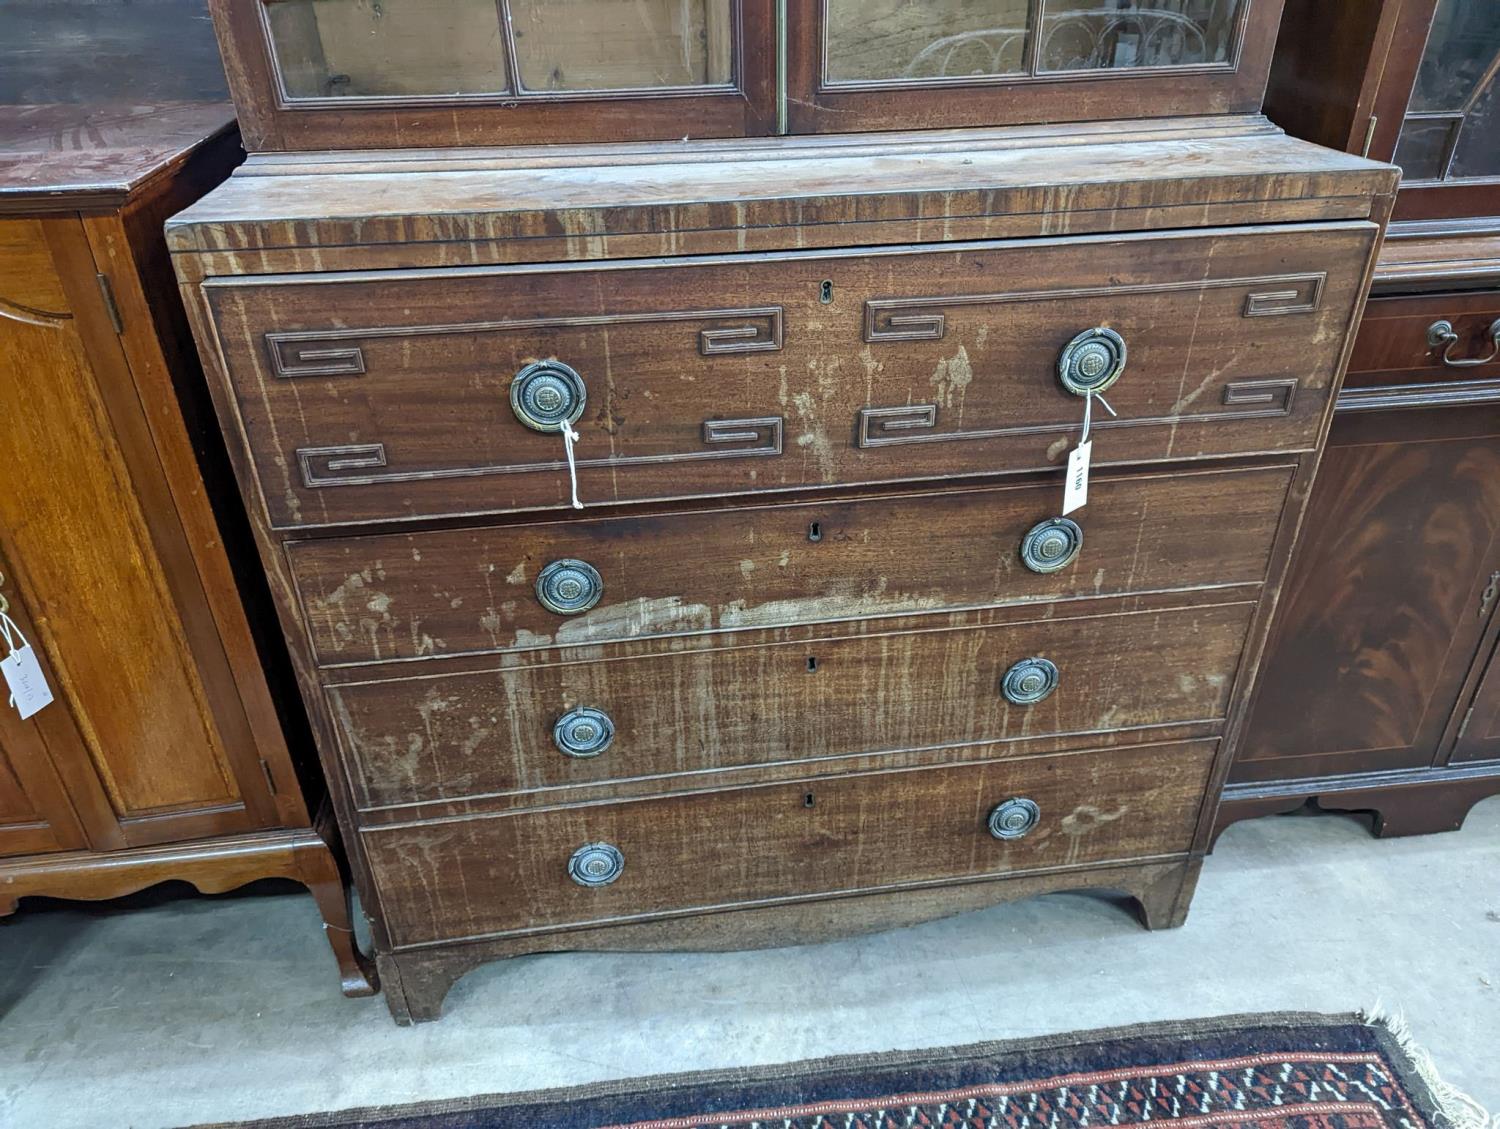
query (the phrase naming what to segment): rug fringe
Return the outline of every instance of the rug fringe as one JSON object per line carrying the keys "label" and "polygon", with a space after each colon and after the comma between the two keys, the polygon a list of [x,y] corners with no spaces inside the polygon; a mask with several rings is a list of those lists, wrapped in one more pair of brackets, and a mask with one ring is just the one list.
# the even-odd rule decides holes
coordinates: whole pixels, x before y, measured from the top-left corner
{"label": "rug fringe", "polygon": [[1491,1115],[1481,1103],[1443,1079],[1432,1056],[1416,1042],[1401,1011],[1387,1009],[1378,1000],[1374,1006],[1361,1012],[1359,1017],[1366,1025],[1386,1029],[1398,1043],[1433,1096],[1443,1114],[1455,1129],[1500,1129],[1500,1113]]}

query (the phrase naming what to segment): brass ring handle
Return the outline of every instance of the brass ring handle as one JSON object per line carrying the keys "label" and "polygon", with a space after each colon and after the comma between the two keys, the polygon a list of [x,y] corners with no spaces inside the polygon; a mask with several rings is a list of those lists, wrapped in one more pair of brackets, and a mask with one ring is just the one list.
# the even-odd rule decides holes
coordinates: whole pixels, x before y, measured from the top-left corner
{"label": "brass ring handle", "polygon": [[598,604],[604,592],[604,583],[598,571],[586,561],[569,558],[551,562],[540,571],[535,586],[536,598],[547,610],[559,615],[577,615],[590,610]]}
{"label": "brass ring handle", "polygon": [[988,830],[993,837],[999,840],[1013,840],[1025,837],[1040,822],[1040,808],[1034,801],[1025,797],[1015,797],[1002,802],[990,812],[987,821]]}
{"label": "brass ring handle", "polygon": [[1445,319],[1434,323],[1428,328],[1427,340],[1431,348],[1443,347],[1441,358],[1444,365],[1455,368],[1470,368],[1483,366],[1500,359],[1500,319],[1495,319],[1486,332],[1491,342],[1491,348],[1487,356],[1457,359],[1452,356],[1453,349],[1461,339],[1451,322]]}
{"label": "brass ring handle", "polygon": [[1066,517],[1058,517],[1039,523],[1028,531],[1020,545],[1020,557],[1026,568],[1035,573],[1048,574],[1061,571],[1074,562],[1080,554],[1083,543],[1083,532],[1079,525]]}
{"label": "brass ring handle", "polygon": [[569,859],[567,869],[569,877],[580,886],[594,888],[610,885],[618,879],[623,871],[625,863],[623,853],[615,846],[606,842],[588,843],[577,849]]}
{"label": "brass ring handle", "polygon": [[549,360],[528,364],[516,374],[509,389],[512,409],[518,420],[527,427],[540,432],[561,432],[581,419],[586,406],[587,390],[582,377],[571,367],[559,361]]}
{"label": "brass ring handle", "polygon": [[1002,678],[1001,691],[1006,700],[1015,705],[1028,706],[1038,703],[1050,696],[1058,687],[1060,676],[1059,668],[1047,658],[1034,657],[1020,661],[1008,669]]}
{"label": "brass ring handle", "polygon": [[1102,393],[1110,388],[1123,374],[1127,361],[1127,347],[1124,338],[1115,330],[1105,327],[1097,327],[1078,334],[1064,348],[1057,362],[1057,378],[1065,390],[1080,397]]}
{"label": "brass ring handle", "polygon": [[553,740],[559,751],[568,756],[578,759],[597,757],[608,749],[615,736],[615,728],[612,720],[605,712],[588,707],[577,707],[563,714],[553,726]]}

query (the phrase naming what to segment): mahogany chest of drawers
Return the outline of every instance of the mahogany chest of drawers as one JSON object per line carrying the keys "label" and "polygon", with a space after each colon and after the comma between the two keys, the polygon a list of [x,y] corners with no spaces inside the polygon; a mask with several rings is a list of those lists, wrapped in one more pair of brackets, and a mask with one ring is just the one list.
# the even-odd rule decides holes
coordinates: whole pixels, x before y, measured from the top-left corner
{"label": "mahogany chest of drawers", "polygon": [[[1106,887],[1134,896],[1152,927],[1183,921],[1395,186],[1393,169],[1288,139],[1258,116],[830,138],[401,155],[265,155],[169,226],[169,238],[345,828],[393,1013],[402,1020],[434,1018],[451,981],[480,961],[524,952],[584,948],[737,948],[903,924],[1038,891]],[[1093,470],[1086,507],[1063,518],[1063,471],[1090,408]]]}

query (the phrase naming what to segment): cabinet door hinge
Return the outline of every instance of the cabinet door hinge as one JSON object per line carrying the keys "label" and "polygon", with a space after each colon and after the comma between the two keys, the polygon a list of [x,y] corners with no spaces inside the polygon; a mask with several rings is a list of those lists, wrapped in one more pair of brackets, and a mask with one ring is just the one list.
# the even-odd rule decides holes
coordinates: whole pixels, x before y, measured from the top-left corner
{"label": "cabinet door hinge", "polygon": [[1379,119],[1378,115],[1372,115],[1368,121],[1361,156],[1368,158],[1371,150]]}
{"label": "cabinet door hinge", "polygon": [[278,789],[270,767],[267,761],[263,758],[259,758],[259,762],[268,788],[272,796],[278,795]]}
{"label": "cabinet door hinge", "polygon": [[95,273],[100,292],[114,331],[118,334],[123,334],[123,323],[112,285],[108,277],[102,273]]}

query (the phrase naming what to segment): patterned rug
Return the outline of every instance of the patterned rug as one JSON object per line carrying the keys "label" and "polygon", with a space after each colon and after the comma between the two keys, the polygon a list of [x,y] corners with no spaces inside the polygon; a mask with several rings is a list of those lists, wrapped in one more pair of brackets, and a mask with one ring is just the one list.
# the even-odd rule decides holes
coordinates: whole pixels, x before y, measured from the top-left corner
{"label": "patterned rug", "polygon": [[935,1050],[835,1058],[770,1067],[628,1080],[579,1088],[323,1114],[240,1124],[239,1129],[297,1129],[376,1127],[380,1129],[1004,1129],[1090,1129],[1169,1122],[1177,1129],[1476,1129],[1489,1123],[1484,1113],[1441,1084],[1387,1024],[1352,1015],[1274,1014],[1145,1026]]}

